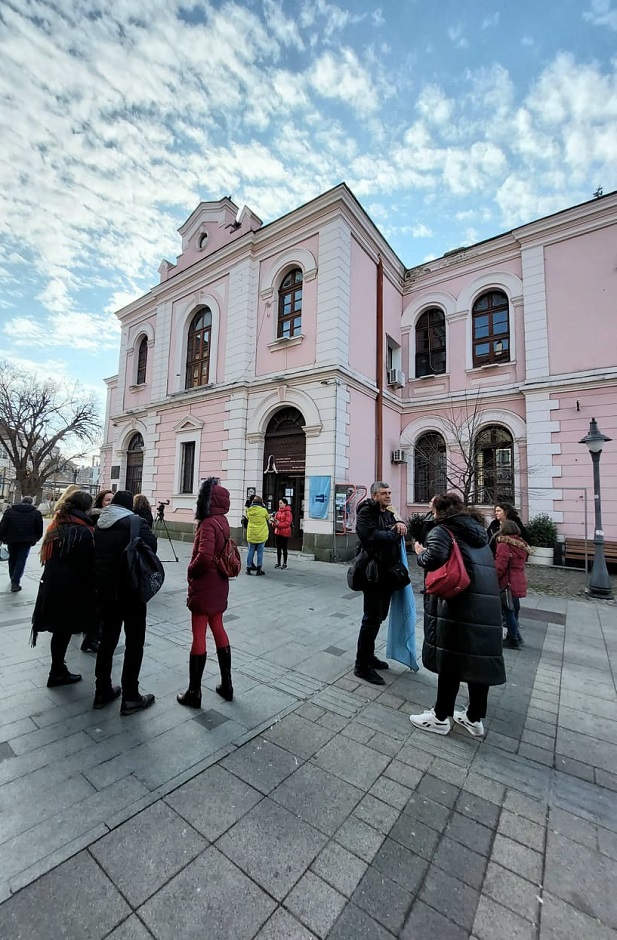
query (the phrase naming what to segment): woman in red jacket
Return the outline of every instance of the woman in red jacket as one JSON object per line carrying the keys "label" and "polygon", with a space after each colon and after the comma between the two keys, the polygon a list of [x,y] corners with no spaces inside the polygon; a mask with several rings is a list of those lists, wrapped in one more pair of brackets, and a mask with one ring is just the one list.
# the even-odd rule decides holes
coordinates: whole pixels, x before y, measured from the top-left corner
{"label": "woman in red jacket", "polygon": [[509,611],[502,603],[502,611],[508,634],[504,640],[504,646],[513,649],[519,649],[523,644],[523,639],[520,633],[519,622],[520,598],[525,597],[527,592],[527,582],[525,572],[525,566],[530,550],[528,544],[521,538],[519,526],[511,519],[503,519],[496,540],[496,556],[495,560],[501,591],[509,585],[511,590],[514,609]]}
{"label": "woman in red jacket", "polygon": [[187,605],[191,613],[193,639],[189,661],[189,687],[185,693],[176,695],[180,704],[195,708],[201,708],[201,682],[206,662],[206,628],[210,626],[216,646],[222,681],[216,688],[216,692],[227,701],[233,700],[233,689],[231,679],[231,652],[228,637],[223,625],[223,613],[227,609],[229,586],[229,579],[219,572],[215,559],[222,550],[230,532],[226,517],[230,504],[229,491],[219,485],[218,477],[210,477],[202,483],[197,501],[196,516],[198,524],[195,536],[191,560],[188,567],[188,592]]}
{"label": "woman in red jacket", "polygon": [[[277,554],[277,563],[274,568],[287,569],[288,552],[287,547],[288,541],[291,536],[293,520],[292,513],[286,498],[279,499],[279,507],[274,517],[273,521]],[[281,565],[281,558],[283,562]]]}

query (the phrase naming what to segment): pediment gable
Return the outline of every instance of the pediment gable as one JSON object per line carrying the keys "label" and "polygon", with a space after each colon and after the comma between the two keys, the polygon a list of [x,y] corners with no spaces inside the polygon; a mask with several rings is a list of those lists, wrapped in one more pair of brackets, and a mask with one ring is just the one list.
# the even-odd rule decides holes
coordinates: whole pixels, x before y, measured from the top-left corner
{"label": "pediment gable", "polygon": [[173,429],[175,433],[189,431],[200,430],[204,427],[204,422],[190,414],[185,416],[175,425]]}

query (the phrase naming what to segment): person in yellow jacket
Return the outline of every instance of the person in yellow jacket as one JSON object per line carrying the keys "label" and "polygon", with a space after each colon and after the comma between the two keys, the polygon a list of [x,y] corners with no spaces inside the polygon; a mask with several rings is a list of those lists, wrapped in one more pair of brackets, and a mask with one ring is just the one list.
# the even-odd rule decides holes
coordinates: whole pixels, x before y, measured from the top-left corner
{"label": "person in yellow jacket", "polygon": [[[251,575],[254,569],[257,576],[264,576],[263,561],[264,547],[269,535],[269,514],[260,496],[255,495],[250,506],[246,510],[246,515],[248,519],[247,534],[248,550],[246,574]],[[255,551],[257,556],[257,565],[253,566]]]}

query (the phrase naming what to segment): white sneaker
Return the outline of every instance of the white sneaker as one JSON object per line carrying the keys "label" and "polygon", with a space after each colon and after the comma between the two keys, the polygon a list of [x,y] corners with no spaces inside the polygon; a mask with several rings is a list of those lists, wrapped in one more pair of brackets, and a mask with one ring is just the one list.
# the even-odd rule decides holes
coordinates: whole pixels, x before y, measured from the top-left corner
{"label": "white sneaker", "polygon": [[447,718],[444,720],[438,720],[435,714],[434,708],[417,715],[410,715],[409,719],[412,724],[419,729],[443,735],[449,734],[451,728],[450,720]]}
{"label": "white sneaker", "polygon": [[466,711],[454,711],[454,721],[466,729],[471,736],[478,737],[483,737],[485,733],[484,726],[482,720],[475,722],[469,721]]}

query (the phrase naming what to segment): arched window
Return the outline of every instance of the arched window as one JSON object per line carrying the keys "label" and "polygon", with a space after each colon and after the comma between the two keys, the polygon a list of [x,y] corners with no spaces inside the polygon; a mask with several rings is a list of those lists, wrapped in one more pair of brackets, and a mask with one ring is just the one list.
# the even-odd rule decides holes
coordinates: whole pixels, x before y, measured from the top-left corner
{"label": "arched window", "polygon": [[446,445],[443,436],[436,432],[427,432],[420,437],[416,443],[414,451],[414,503],[428,503],[435,494],[445,492],[447,488],[446,461]]}
{"label": "arched window", "polygon": [[142,435],[137,431],[130,439],[127,449],[126,489],[135,495],[141,491],[144,453],[144,441]]}
{"label": "arched window", "polygon": [[212,315],[209,307],[203,307],[194,315],[188,331],[185,388],[189,389],[198,387],[208,384],[212,322]]}
{"label": "arched window", "polygon": [[138,352],[136,378],[136,384],[144,384],[146,380],[147,357],[148,347],[148,341],[146,337],[143,337],[140,342]]}
{"label": "arched window", "polygon": [[415,373],[416,377],[446,373],[446,346],[445,319],[443,311],[438,308],[430,308],[422,313],[416,324],[415,335],[416,344]]}
{"label": "arched window", "polygon": [[301,322],[303,275],[300,268],[295,268],[285,277],[279,290],[278,313],[278,324],[277,337],[291,338],[301,334]]}
{"label": "arched window", "polygon": [[489,364],[510,361],[509,303],[505,292],[494,290],[482,294],[474,303],[472,312],[473,350],[473,366],[478,367]]}
{"label": "arched window", "polygon": [[493,505],[502,500],[515,504],[513,460],[514,456],[514,444],[512,436],[508,430],[498,425],[492,425],[484,428],[477,434],[474,447],[475,493],[474,502],[483,505]]}

